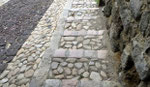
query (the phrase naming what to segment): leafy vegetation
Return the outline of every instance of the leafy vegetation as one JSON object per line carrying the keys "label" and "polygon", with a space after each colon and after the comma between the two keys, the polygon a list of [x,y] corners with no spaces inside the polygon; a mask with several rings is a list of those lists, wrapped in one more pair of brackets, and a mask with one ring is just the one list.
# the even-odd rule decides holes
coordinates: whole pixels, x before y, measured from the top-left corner
{"label": "leafy vegetation", "polygon": [[100,2],[100,0],[96,0],[97,4],[101,3]]}

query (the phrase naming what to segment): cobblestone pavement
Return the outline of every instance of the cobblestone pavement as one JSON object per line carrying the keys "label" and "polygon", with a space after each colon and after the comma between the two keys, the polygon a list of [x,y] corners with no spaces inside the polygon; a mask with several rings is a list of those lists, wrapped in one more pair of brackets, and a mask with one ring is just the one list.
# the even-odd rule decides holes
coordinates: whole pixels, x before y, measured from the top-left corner
{"label": "cobblestone pavement", "polygon": [[8,66],[5,70],[0,76],[0,87],[121,87],[115,80],[117,78],[113,78],[113,74],[111,62],[110,58],[109,58],[105,40],[105,21],[103,15],[102,17],[101,9],[98,8],[94,0],[55,0],[46,12],[34,30],[18,52],[12,62],[8,64]]}
{"label": "cobblestone pavement", "polygon": [[93,0],[68,0],[65,6],[62,14],[60,17],[56,31],[53,34],[51,38],[50,48],[47,50],[40,64],[38,69],[35,72],[33,76],[32,80],[30,84],[30,87],[80,87],[120,87],[120,86],[115,80],[112,76],[113,71],[111,71],[110,67],[112,68],[110,59],[108,56],[108,51],[106,46],[105,35],[105,20],[101,12],[101,7],[100,10],[97,6],[96,2]]}
{"label": "cobblestone pavement", "polygon": [[12,62],[9,63],[7,68],[5,70],[0,76],[0,87],[29,87],[29,84],[34,73],[36,69],[37,69],[40,62],[44,53],[46,50],[50,45],[50,39],[53,32],[56,28],[57,24],[57,22],[61,13],[65,3],[65,0],[54,0],[52,4],[48,9],[36,27],[28,38],[25,42],[12,61]]}

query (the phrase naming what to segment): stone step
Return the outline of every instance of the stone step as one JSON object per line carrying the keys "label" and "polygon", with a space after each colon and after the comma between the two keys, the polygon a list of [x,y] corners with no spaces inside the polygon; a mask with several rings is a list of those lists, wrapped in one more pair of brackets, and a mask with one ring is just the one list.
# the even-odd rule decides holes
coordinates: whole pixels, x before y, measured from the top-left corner
{"label": "stone step", "polygon": [[93,81],[80,81],[80,83],[76,86],[79,87],[122,87],[120,84],[120,83],[112,81],[99,81],[101,82]]}
{"label": "stone step", "polygon": [[94,16],[90,17],[87,16],[83,17],[68,17],[66,20],[66,22],[71,22],[79,20],[88,20],[97,19],[98,17],[99,16]]}
{"label": "stone step", "polygon": [[71,8],[73,9],[69,9],[69,11],[79,11],[92,10],[99,10],[99,8]]}
{"label": "stone step", "polygon": [[84,30],[77,31],[73,30],[75,31],[65,30],[63,34],[61,35],[64,36],[76,36],[74,37],[79,36],[102,36],[104,34],[105,30],[98,30],[100,31],[92,30],[86,30],[88,31]]}
{"label": "stone step", "polygon": [[63,58],[67,58],[65,57],[72,58],[92,58],[105,59],[107,56],[108,51],[106,50],[100,50],[94,51],[96,50],[90,50],[76,49],[71,49],[73,50],[69,49],[59,49],[55,51],[52,57],[58,58],[56,57]]}
{"label": "stone step", "polygon": [[82,81],[74,80],[65,80],[51,79],[47,79],[45,82],[43,87],[122,87],[119,82],[111,81],[94,81],[86,80],[88,81],[80,80]]}
{"label": "stone step", "polygon": [[97,4],[96,2],[88,2],[82,1],[76,2],[76,1],[71,4],[77,5],[88,4],[94,5],[98,5]]}

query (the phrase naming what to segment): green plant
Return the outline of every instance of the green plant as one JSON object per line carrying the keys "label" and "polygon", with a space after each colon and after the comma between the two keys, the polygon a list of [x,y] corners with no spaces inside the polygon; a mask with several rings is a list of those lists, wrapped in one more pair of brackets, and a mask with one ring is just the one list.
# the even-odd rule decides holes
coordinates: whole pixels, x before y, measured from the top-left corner
{"label": "green plant", "polygon": [[100,0],[96,0],[97,4],[101,3],[100,2]]}

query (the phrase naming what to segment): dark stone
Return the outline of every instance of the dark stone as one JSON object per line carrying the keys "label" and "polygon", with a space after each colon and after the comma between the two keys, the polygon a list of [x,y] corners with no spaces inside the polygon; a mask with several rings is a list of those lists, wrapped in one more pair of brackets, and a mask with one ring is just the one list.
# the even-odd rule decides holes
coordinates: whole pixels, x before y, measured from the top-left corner
{"label": "dark stone", "polygon": [[140,34],[138,35],[134,38],[132,43],[133,45],[132,58],[134,62],[136,69],[139,75],[141,80],[145,80],[149,79],[150,75],[150,62],[149,64],[150,60],[149,52],[150,46],[150,38],[145,38],[141,35]]}
{"label": "dark stone", "polygon": [[119,25],[112,23],[111,26],[110,31],[110,35],[109,33],[110,38],[111,48],[113,52],[121,51],[120,50],[119,46],[120,38],[120,34],[121,30],[120,25]]}
{"label": "dark stone", "polygon": [[131,12],[135,19],[139,18],[140,17],[142,12],[141,11],[142,6],[143,4],[143,0],[130,0],[130,4]]}
{"label": "dark stone", "polygon": [[112,1],[110,0],[109,1],[105,7],[104,8],[104,14],[107,18],[108,17],[111,15],[112,5]]}
{"label": "dark stone", "polygon": [[104,6],[105,4],[105,0],[100,0],[99,6]]}
{"label": "dark stone", "polygon": [[4,39],[0,38],[0,46],[6,46],[6,43]]}
{"label": "dark stone", "polygon": [[6,58],[5,61],[7,61],[7,63],[11,62],[13,60],[13,56],[10,56]]}
{"label": "dark stone", "polygon": [[8,49],[6,53],[7,56],[15,56],[18,50],[19,49]]}
{"label": "dark stone", "polygon": [[128,70],[133,67],[134,64],[131,57],[131,50],[132,52],[131,46],[132,48],[131,44],[128,44],[124,50],[121,57],[121,68],[124,70]]}
{"label": "dark stone", "polygon": [[119,8],[120,15],[122,22],[125,32],[129,31],[127,30],[131,27],[130,23],[131,24],[132,17],[131,16],[131,12],[128,7],[124,0],[122,1],[123,0],[118,0],[120,4],[119,3],[120,10]]}
{"label": "dark stone", "polygon": [[7,63],[3,63],[1,64],[0,65],[0,73],[2,73],[4,71],[8,64]]}
{"label": "dark stone", "polygon": [[119,47],[120,39],[121,35],[120,37],[122,30],[123,32],[122,22],[120,18],[121,17],[117,15],[119,15],[119,11],[117,6],[115,6],[117,5],[113,6],[112,11],[112,22],[109,29],[111,31],[109,33],[111,45],[112,51],[115,52],[120,51],[120,45]]}
{"label": "dark stone", "polygon": [[147,0],[148,4],[150,4],[150,0]]}
{"label": "dark stone", "polygon": [[145,11],[147,12],[144,12],[141,18],[140,25],[139,23],[140,29],[141,33],[142,31],[143,36],[147,37],[150,36],[150,11]]}

